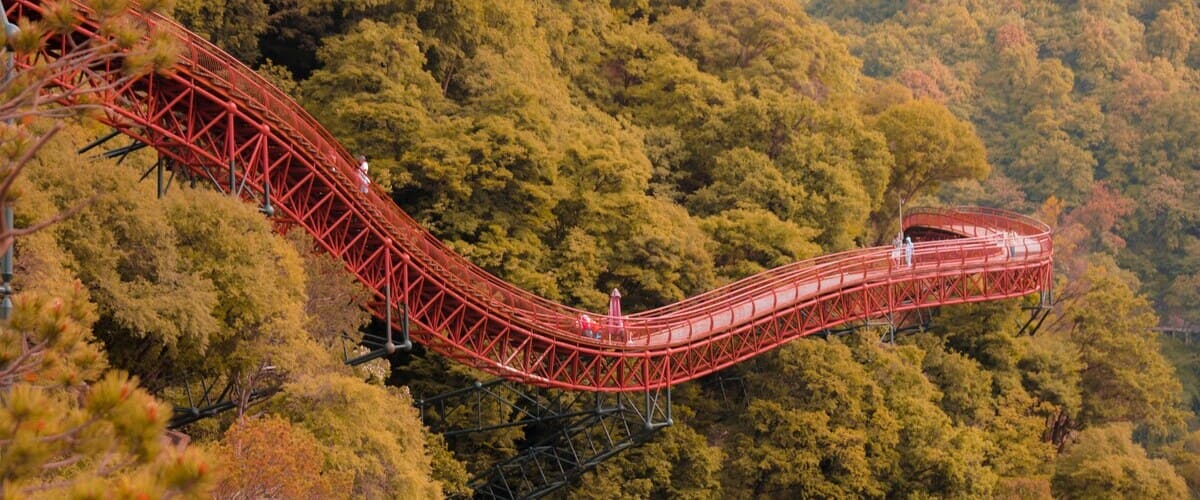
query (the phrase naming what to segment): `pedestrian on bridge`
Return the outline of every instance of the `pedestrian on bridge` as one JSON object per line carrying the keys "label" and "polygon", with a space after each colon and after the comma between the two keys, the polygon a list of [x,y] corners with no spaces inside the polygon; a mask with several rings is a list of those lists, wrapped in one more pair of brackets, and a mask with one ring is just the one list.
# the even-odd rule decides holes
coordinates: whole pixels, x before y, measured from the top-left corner
{"label": "pedestrian on bridge", "polygon": [[901,264],[901,255],[903,244],[903,233],[901,232],[893,239],[892,244],[891,256],[893,267],[898,268]]}
{"label": "pedestrian on bridge", "polygon": [[587,314],[582,314],[578,321],[578,325],[584,337],[599,339],[600,336],[595,323]]}
{"label": "pedestrian on bridge", "polygon": [[904,247],[906,266],[910,268],[913,266],[914,245],[910,237],[905,237],[905,249]]}
{"label": "pedestrian on bridge", "polygon": [[368,173],[368,163],[365,155],[359,155],[358,158],[359,163],[360,187],[360,192],[366,194],[368,191],[370,180]]}

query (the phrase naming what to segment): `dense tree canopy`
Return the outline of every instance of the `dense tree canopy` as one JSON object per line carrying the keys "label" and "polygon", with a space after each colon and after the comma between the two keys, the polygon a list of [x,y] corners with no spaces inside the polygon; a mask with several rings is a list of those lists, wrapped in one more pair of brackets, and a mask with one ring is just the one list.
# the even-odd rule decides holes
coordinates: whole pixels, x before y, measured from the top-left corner
{"label": "dense tree canopy", "polygon": [[1116,424],[1087,430],[1081,433],[1077,443],[1059,459],[1052,485],[1055,493],[1066,498],[1095,498],[1099,496],[1107,496],[1133,498],[1182,498],[1187,496],[1187,490],[1184,480],[1174,471],[1166,460],[1149,458],[1143,449],[1131,440],[1131,429],[1129,425]]}
{"label": "dense tree canopy", "polygon": [[[384,491],[407,491],[416,496],[431,497],[463,489],[462,465],[445,457],[445,444],[422,430],[410,402],[396,391],[377,386],[385,377],[341,366],[341,336],[357,339],[364,322],[364,290],[326,256],[315,254],[310,238],[277,236],[255,207],[208,189],[177,185],[162,199],[155,199],[154,186],[136,181],[148,158],[129,158],[140,169],[78,157],[72,152],[95,130],[73,129],[51,142],[19,182],[25,212],[17,224],[41,219],[99,190],[100,196],[74,216],[20,241],[17,289],[65,297],[49,303],[30,294],[31,308],[80,316],[57,334],[58,341],[29,376],[47,381],[64,395],[21,392],[16,400],[4,395],[0,402],[28,406],[32,397],[46,414],[15,414],[19,422],[36,416],[48,438],[80,424],[102,427],[93,440],[81,444],[66,438],[60,448],[4,463],[36,465],[36,459],[71,464],[72,446],[101,446],[109,438],[115,444],[103,447],[120,458],[135,450],[137,461],[115,468],[88,462],[98,470],[69,468],[88,489],[103,486],[116,471],[138,479],[119,488],[139,488],[157,495],[208,489],[217,478],[217,494],[296,495],[382,495]],[[168,467],[174,448],[162,450],[161,435],[171,408],[138,388],[139,382],[166,400],[187,403],[183,388],[195,378],[236,382],[236,394],[272,388],[283,392],[265,418],[252,416],[261,409],[239,406],[237,414],[216,423],[218,429],[237,422],[229,432],[214,432],[204,425],[191,430],[208,448],[210,458],[185,455]],[[97,416],[57,408],[88,394],[89,389],[107,397],[120,394],[113,402],[84,407]],[[318,472],[311,482],[280,483],[255,462],[286,471]],[[339,413],[322,420],[305,397],[326,398],[333,394],[340,398]],[[21,350],[10,330],[4,330],[0,362],[7,363]],[[386,428],[373,431],[352,422],[358,418],[388,423]],[[27,470],[5,478],[22,488],[31,484]],[[262,455],[285,444],[290,463]],[[136,425],[118,419],[114,429],[104,427],[114,412],[135,418]],[[142,376],[100,375],[107,364]],[[27,453],[21,449],[0,441],[4,453]],[[57,410],[70,419],[49,420]]]}
{"label": "dense tree canopy", "polygon": [[[1185,343],[1160,356],[1151,327],[1200,322],[1200,206],[1192,194],[1200,190],[1200,8],[1184,0],[1124,2],[670,1],[178,0],[173,15],[289,91],[352,151],[370,156],[373,179],[402,207],[459,253],[502,278],[553,300],[602,312],[610,289],[620,289],[627,310],[651,309],[776,266],[827,253],[876,244],[894,234],[896,203],[970,203],[1033,213],[1055,225],[1058,303],[1037,337],[1018,335],[1036,298],[942,308],[926,330],[885,343],[875,328],[846,337],[798,341],[728,369],[725,375],[743,382],[747,398],[730,402],[705,382],[675,388],[676,427],[590,471],[569,495],[587,497],[1095,496],[1105,494],[1176,498],[1200,483],[1200,450],[1195,432],[1200,362]],[[0,462],[0,495],[56,479],[66,472],[30,469],[78,456],[81,443],[61,436],[85,410],[107,423],[118,410],[137,423],[103,435],[118,454],[137,456],[123,471],[154,493],[202,491],[215,481],[219,495],[413,497],[467,494],[466,480],[522,446],[522,429],[507,429],[450,443],[421,429],[411,396],[459,388],[479,374],[423,352],[361,370],[340,365],[341,342],[360,340],[367,292],[302,234],[279,238],[255,208],[203,188],[176,188],[161,201],[135,179],[150,159],[135,154],[123,165],[74,155],[75,146],[101,131],[83,126],[45,148],[19,183],[22,228],[97,195],[77,216],[19,240],[16,277],[30,323],[15,321],[1,330],[0,363],[12,363],[19,336],[42,335],[38,321],[66,323],[33,380],[0,387],[0,422],[17,421],[15,436],[0,435]],[[165,400],[183,392],[185,374],[280,391],[270,402],[187,428],[207,452],[171,465],[148,436],[161,434],[165,408],[139,385]],[[30,121],[1,128],[4,158],[17,157],[49,123]],[[108,485],[113,472],[85,461],[74,470],[91,485]],[[38,432],[50,446],[14,446]],[[130,392],[109,406],[79,403]],[[303,476],[305,480],[279,484],[271,475]],[[485,414],[507,411],[497,402]]]}

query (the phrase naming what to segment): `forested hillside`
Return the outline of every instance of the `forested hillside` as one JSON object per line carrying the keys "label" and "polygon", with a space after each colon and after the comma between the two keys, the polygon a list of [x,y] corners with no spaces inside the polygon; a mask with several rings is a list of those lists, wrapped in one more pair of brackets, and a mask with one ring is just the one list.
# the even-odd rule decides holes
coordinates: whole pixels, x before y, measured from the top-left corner
{"label": "forested hillside", "polygon": [[[675,425],[588,473],[565,494],[573,498],[886,497],[1196,496],[1200,492],[1199,365],[1187,346],[1173,345],[1169,363],[1151,329],[1160,324],[1200,324],[1200,149],[1200,9],[1189,0],[1068,2],[693,0],[532,1],[432,0],[176,0],[172,15],[241,59],[296,98],[351,151],[369,156],[373,180],[391,191],[396,203],[462,255],[506,280],[556,301],[603,312],[610,289],[619,288],[627,312],[661,306],[787,262],[887,241],[896,231],[898,205],[977,204],[1028,213],[1055,226],[1056,307],[1037,336],[1017,335],[1035,298],[941,309],[928,330],[884,342],[870,328],[849,336],[796,341],[726,370],[744,383],[747,399],[731,401],[701,382],[674,390]],[[121,164],[74,154],[77,147],[105,131],[84,124],[59,135],[19,178],[18,226],[44,219],[98,193],[80,213],[17,243],[18,321],[4,331],[41,335],[56,321],[95,349],[32,373],[126,396],[131,383],[107,367],[137,376],[138,409],[181,400],[191,377],[220,377],[247,397],[259,387],[280,388],[269,400],[185,427],[192,443],[184,473],[131,464],[142,475],[183,474],[191,489],[224,496],[423,497],[466,494],[466,479],[512,451],[523,437],[515,429],[448,443],[422,429],[409,391],[429,394],[465,386],[479,375],[428,353],[353,369],[341,366],[343,335],[356,339],[367,324],[364,290],[297,230],[278,237],[257,208],[204,188],[179,185],[158,201],[153,185],[137,181],[153,159],[136,155]],[[0,467],[1,491],[34,492],[79,471]],[[58,452],[15,447],[0,430],[5,465],[24,455],[46,462]],[[27,422],[28,401],[8,396],[0,421]],[[164,418],[139,419],[147,442],[162,433]],[[12,363],[14,347],[0,343],[0,363]],[[100,487],[89,475],[70,487]],[[169,461],[141,451],[149,464]]]}
{"label": "forested hillside", "polygon": [[820,0],[809,3],[808,10],[844,36],[852,54],[861,59],[864,76],[901,83],[917,97],[935,100],[973,124],[987,146],[988,161],[997,171],[980,187],[966,186],[952,194],[955,201],[984,201],[1030,211],[1040,206],[1067,211],[1086,205],[1097,211],[1089,249],[1113,256],[1122,267],[1138,274],[1141,291],[1155,303],[1169,325],[1200,324],[1200,203],[1193,194],[1200,188],[1197,149],[1200,139],[1200,6],[1190,1],[978,2],[849,2]]}

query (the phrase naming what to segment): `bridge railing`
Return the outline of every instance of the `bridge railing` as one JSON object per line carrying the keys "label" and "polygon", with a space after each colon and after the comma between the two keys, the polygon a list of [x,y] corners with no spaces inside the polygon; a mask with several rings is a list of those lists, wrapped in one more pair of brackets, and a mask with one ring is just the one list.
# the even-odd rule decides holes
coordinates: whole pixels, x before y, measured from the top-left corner
{"label": "bridge railing", "polygon": [[[573,321],[584,311],[555,303],[503,281],[452,251],[405,213],[395,208],[388,195],[375,185],[366,201],[360,201],[357,192],[342,193],[344,199],[374,223],[373,233],[379,245],[393,245],[419,262],[426,277],[440,281],[449,289],[509,320],[515,327],[563,340],[604,345],[620,339],[637,341],[648,346],[656,342],[691,342],[717,331],[824,293],[833,293],[887,272],[889,277],[899,271],[887,248],[865,249],[808,260],[742,280],[669,306],[619,318],[600,318],[602,324],[624,324],[620,335],[597,341],[581,339]],[[165,17],[150,14],[143,19],[184,41],[186,70],[225,90],[229,97],[238,99],[239,112],[259,116],[276,132],[289,136],[300,158],[306,158],[322,175],[331,166],[344,181],[358,176],[351,156],[310,114],[260,76],[218,48]],[[961,209],[914,211],[905,219],[912,225],[960,222],[956,229],[965,234],[972,223],[976,234],[983,225],[1021,233],[1022,259],[1029,260],[1034,249],[1039,255],[1050,251],[1048,237],[1031,248],[1028,238],[1046,232],[1044,225],[1000,210]],[[986,239],[990,236],[979,233],[976,238],[921,244],[914,257],[914,270],[942,272],[949,263],[991,266],[1015,266],[1013,251],[1000,263],[995,243]]]}
{"label": "bridge railing", "polygon": [[[610,332],[609,339],[641,340],[648,344],[663,332],[669,332],[672,343],[678,331],[683,342],[690,342],[717,329],[761,315],[759,303],[768,311],[802,299],[801,288],[816,283],[816,295],[834,286],[843,287],[849,275],[865,281],[872,272],[886,269],[892,273],[890,250],[885,248],[824,256],[776,269],[705,293],[665,307],[617,318],[593,314],[604,325],[622,324],[621,332]],[[382,238],[396,237],[414,252],[412,256],[435,268],[441,276],[454,277],[449,284],[474,300],[505,311],[508,317],[536,331],[556,330],[570,338],[576,333],[575,318],[587,312],[550,301],[505,282],[446,248],[444,244],[407,215],[397,210],[381,210],[393,234]],[[344,175],[352,178],[356,175],[350,155],[314,118],[268,82],[219,49],[170,20],[156,16],[156,21],[190,42],[191,58],[212,78],[221,79],[264,108],[274,123],[301,135]],[[906,219],[910,225],[919,225],[927,219],[961,218],[962,224],[956,228],[962,234],[968,234],[973,224],[977,233],[984,224],[1021,234],[1022,255],[1030,255],[1027,237],[1046,231],[1036,223],[1004,211],[962,208],[954,210],[931,209],[911,212]],[[985,265],[990,264],[989,244],[974,244],[960,240],[949,244],[922,244],[914,259],[920,266],[932,261],[938,269],[956,256],[964,264],[968,255],[983,254]],[[391,201],[377,186],[372,194],[380,200]],[[830,276],[838,276],[838,284],[832,285]],[[1038,252],[1049,249],[1038,244]]]}
{"label": "bridge railing", "polygon": [[911,267],[907,266],[907,257],[902,253],[898,259],[894,258],[890,248],[878,248],[842,255],[840,259],[802,268],[763,283],[731,289],[727,295],[709,303],[677,308],[669,314],[645,318],[625,318],[625,336],[644,346],[693,342],[726,328],[820,299],[824,300],[872,280],[909,280],[918,275],[955,274],[994,271],[1039,265],[1049,256],[1049,249],[1030,237],[1013,238],[1006,243],[989,235],[974,238],[924,243],[915,246]]}
{"label": "bridge railing", "polygon": [[[183,58],[190,71],[239,95],[251,107],[240,111],[247,114],[256,114],[269,122],[277,131],[295,140],[303,140],[312,151],[304,151],[306,144],[297,144],[301,156],[307,156],[314,165],[332,168],[345,179],[357,179],[358,173],[353,156],[309,113],[264,78],[208,41],[194,34],[173,20],[157,14],[143,15],[143,19],[152,26],[167,30],[178,39],[185,40]],[[573,317],[584,312],[536,296],[499,279],[453,252],[406,213],[392,208],[392,201],[386,192],[372,183],[371,197],[375,207],[388,207],[376,212],[386,220],[380,220],[391,234],[378,234],[380,242],[391,239],[409,250],[413,258],[434,266],[448,276],[454,276],[456,283],[447,284],[452,288],[458,288],[478,299],[512,308],[519,316],[534,320],[547,317]]]}
{"label": "bridge railing", "polygon": [[[668,306],[623,317],[625,336],[646,341],[664,329],[675,332],[686,331],[683,338],[691,340],[709,333],[714,325],[723,325],[734,319],[741,321],[748,317],[758,317],[758,305],[770,300],[770,309],[800,300],[799,291],[806,286],[817,286],[811,293],[820,294],[833,287],[844,287],[849,279],[864,280],[880,270],[897,273],[890,247],[877,247],[829,255],[789,265],[748,278]],[[906,219],[907,227],[926,224],[977,237],[917,244],[914,258],[916,267],[927,268],[930,263],[935,271],[944,271],[950,263],[961,267],[979,259],[982,266],[1020,266],[1023,262],[1047,259],[1051,251],[1047,227],[1031,219],[1000,210],[960,208],[956,209],[931,209],[916,211]],[[1016,234],[1007,241],[1015,248],[1006,248],[1000,230],[1012,231]],[[829,276],[838,276],[836,284],[830,281]],[[663,321],[679,323],[664,325]]]}

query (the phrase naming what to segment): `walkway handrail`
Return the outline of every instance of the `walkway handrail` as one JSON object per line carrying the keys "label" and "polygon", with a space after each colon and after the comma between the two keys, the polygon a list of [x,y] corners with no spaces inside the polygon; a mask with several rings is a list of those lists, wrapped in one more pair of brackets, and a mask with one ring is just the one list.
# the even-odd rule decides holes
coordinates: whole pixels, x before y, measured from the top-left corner
{"label": "walkway handrail", "polygon": [[[187,169],[232,193],[235,179],[248,188],[242,196],[271,198],[281,216],[309,231],[320,246],[340,259],[378,299],[368,305],[376,316],[398,318],[389,312],[403,310],[415,340],[444,355],[506,378],[548,387],[613,392],[658,389],[699,377],[759,354],[790,340],[851,321],[941,305],[999,299],[1035,293],[1049,286],[1052,252],[1048,226],[1030,218],[996,209],[961,207],[911,210],[903,219],[906,230],[922,229],[955,238],[916,242],[911,256],[895,258],[888,247],[858,249],[804,260],[740,280],[670,305],[621,317],[621,328],[605,328],[600,338],[584,337],[575,322],[583,310],[559,304],[509,284],[459,256],[397,207],[378,185],[361,194],[352,157],[310,114],[241,63],[167,18],[139,13],[145,22],[176,37],[182,43],[181,64],[172,74],[154,75],[101,96],[109,115],[101,119],[126,134],[138,138]],[[43,7],[39,0],[17,0],[11,9],[35,18]],[[63,36],[56,47],[38,56],[50,59],[74,47]],[[103,72],[91,71],[72,78],[105,79]],[[95,36],[94,25],[73,35]],[[615,323],[591,312],[604,326]]]}

